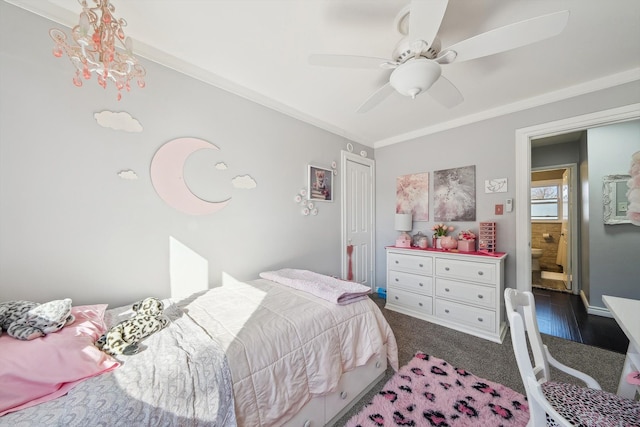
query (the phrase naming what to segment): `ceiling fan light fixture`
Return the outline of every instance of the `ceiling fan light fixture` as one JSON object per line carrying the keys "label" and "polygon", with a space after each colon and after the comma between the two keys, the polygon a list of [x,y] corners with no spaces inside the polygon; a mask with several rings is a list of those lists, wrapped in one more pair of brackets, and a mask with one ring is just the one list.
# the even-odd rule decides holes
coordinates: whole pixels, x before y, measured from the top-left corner
{"label": "ceiling fan light fixture", "polygon": [[420,58],[418,59],[410,60],[397,67],[392,73],[390,77],[390,84],[396,91],[402,95],[414,98],[419,94],[428,90],[441,75],[441,68],[439,64],[429,59]]}

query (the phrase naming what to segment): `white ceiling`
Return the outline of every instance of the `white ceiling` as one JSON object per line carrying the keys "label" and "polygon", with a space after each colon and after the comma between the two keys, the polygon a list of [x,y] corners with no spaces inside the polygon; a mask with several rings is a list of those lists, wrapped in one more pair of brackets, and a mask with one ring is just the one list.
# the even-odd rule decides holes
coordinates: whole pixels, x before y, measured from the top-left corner
{"label": "white ceiling", "polygon": [[[395,93],[376,108],[364,114],[354,112],[370,94],[387,81],[390,71],[308,66],[308,54],[319,53],[348,54],[389,58],[401,35],[394,26],[394,18],[410,0],[112,0],[116,16],[129,22],[125,32],[135,40],[135,53],[365,145],[379,147],[467,123],[560,99],[640,79],[640,0],[451,0],[438,34],[444,47],[480,33],[515,22],[565,9],[570,11],[569,23],[560,35],[522,48],[470,61],[443,66],[443,75],[456,85],[466,100],[451,110],[441,106],[425,93],[413,100]],[[76,25],[81,8],[75,0],[5,0],[67,26]],[[161,90],[148,83],[146,90]]]}

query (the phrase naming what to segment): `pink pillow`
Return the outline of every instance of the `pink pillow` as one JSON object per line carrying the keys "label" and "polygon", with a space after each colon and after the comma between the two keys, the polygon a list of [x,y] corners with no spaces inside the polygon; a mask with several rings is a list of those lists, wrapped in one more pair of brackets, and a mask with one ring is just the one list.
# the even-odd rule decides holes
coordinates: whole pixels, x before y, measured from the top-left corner
{"label": "pink pillow", "polygon": [[15,411],[54,399],[65,394],[78,383],[89,378],[114,369],[119,366],[118,362],[110,356],[97,349],[93,344],[106,329],[103,319],[107,304],[72,307],[72,312],[75,316],[76,320],[59,331],[30,341],[21,341],[4,334],[0,338],[0,412],[0,416]]}

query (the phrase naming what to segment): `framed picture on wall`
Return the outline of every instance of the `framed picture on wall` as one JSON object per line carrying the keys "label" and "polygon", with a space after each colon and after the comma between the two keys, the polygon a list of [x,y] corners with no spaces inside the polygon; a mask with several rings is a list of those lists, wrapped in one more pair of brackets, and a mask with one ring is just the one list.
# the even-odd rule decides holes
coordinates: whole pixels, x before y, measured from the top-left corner
{"label": "framed picture on wall", "polygon": [[309,200],[326,201],[333,201],[333,170],[313,165],[308,165],[308,185],[309,191],[307,195]]}
{"label": "framed picture on wall", "polygon": [[429,221],[429,172],[421,173],[400,176],[396,178],[396,213],[411,213],[414,221]]}
{"label": "framed picture on wall", "polygon": [[476,208],[475,165],[472,166],[460,167],[446,170],[434,171],[434,220],[438,222],[453,221],[476,221]]}

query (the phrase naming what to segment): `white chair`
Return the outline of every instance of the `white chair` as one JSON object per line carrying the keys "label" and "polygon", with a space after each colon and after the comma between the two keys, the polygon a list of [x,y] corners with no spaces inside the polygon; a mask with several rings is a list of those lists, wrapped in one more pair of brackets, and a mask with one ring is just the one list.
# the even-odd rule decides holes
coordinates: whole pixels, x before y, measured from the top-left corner
{"label": "white chair", "polygon": [[[636,425],[640,419],[640,403],[620,397],[614,394],[602,391],[597,381],[590,376],[567,366],[554,359],[542,342],[537,324],[534,297],[531,292],[523,292],[508,288],[504,292],[507,315],[511,329],[511,336],[517,363],[526,392],[530,413],[529,426],[538,427],[547,425],[567,427],[578,425],[591,425],[594,418],[615,425]],[[583,381],[588,388],[581,387],[571,384],[551,382],[549,365]],[[527,337],[533,356],[532,362],[527,345]]]}

